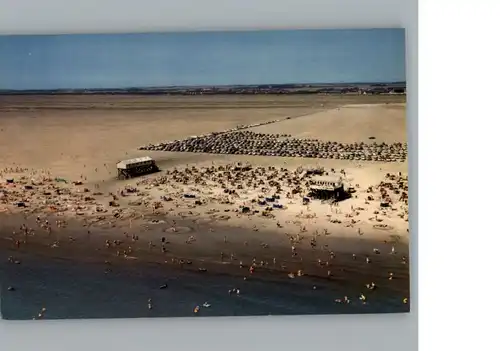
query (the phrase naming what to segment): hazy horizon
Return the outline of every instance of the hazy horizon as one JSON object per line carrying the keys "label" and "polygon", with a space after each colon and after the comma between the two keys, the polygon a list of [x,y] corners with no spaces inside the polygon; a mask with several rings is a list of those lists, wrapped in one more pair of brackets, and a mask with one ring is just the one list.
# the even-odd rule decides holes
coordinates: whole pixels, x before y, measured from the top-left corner
{"label": "hazy horizon", "polygon": [[146,89],[180,87],[198,87],[299,84],[376,84],[405,82],[405,29],[335,30],[312,30],[217,32],[192,32],[133,34],[97,34],[17,36],[0,36],[0,90],[61,90]]}
{"label": "hazy horizon", "polygon": [[271,83],[249,84],[236,84],[214,85],[178,85],[156,86],[147,86],[137,87],[133,86],[127,87],[114,87],[92,88],[93,87],[85,88],[67,88],[45,89],[0,89],[0,91],[17,91],[21,92],[26,91],[46,91],[69,90],[76,90],[80,91],[87,90],[91,91],[94,90],[121,90],[136,89],[140,90],[161,89],[205,88],[210,87],[210,88],[239,87],[266,86],[294,85],[298,86],[302,85],[323,86],[321,85],[344,86],[350,85],[351,86],[364,85],[387,84],[385,85],[405,83],[406,85],[406,81],[380,81],[378,82],[317,82],[295,83]]}

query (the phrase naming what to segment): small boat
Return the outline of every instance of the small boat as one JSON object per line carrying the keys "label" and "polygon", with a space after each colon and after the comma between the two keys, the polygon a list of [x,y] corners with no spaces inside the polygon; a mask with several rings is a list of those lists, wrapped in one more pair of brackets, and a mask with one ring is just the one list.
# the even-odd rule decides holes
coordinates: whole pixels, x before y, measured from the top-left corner
{"label": "small boat", "polygon": [[202,305],[204,308],[207,308],[212,307],[210,306],[212,305],[207,302],[206,302]]}

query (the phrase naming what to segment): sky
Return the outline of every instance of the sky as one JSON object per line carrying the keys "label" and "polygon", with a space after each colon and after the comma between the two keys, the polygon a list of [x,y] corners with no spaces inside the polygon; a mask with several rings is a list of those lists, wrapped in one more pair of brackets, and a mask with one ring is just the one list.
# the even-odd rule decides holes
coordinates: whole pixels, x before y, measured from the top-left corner
{"label": "sky", "polygon": [[316,83],[392,82],[405,81],[405,29],[372,29],[368,30],[299,30],[277,31],[209,32],[191,32],[140,34],[114,34],[27,36],[0,36],[0,90],[121,88],[199,85],[222,85]]}

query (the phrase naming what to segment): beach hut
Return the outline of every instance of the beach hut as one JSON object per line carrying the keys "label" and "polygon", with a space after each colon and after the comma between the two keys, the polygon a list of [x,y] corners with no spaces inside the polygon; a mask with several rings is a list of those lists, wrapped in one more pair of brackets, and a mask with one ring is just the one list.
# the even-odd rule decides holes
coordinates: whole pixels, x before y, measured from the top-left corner
{"label": "beach hut", "polygon": [[343,183],[341,178],[337,176],[315,176],[311,179],[309,188],[310,196],[321,199],[332,199],[336,201],[342,200],[348,197],[348,192],[345,191]]}
{"label": "beach hut", "polygon": [[117,163],[117,171],[119,179],[126,179],[146,174],[153,173],[159,171],[159,169],[154,160],[151,157],[147,156],[146,157],[142,157],[126,160],[121,161]]}

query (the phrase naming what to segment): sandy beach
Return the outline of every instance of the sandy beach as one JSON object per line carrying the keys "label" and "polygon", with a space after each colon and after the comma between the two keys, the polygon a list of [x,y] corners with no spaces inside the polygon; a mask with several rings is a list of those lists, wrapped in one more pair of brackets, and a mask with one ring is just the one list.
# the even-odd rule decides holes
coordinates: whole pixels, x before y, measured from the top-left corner
{"label": "sandy beach", "polygon": [[[23,264],[23,255],[66,258],[76,262],[102,263],[104,272],[117,265],[138,265],[155,262],[175,270],[191,271],[195,274],[223,273],[244,279],[296,280],[306,276],[322,279],[327,283],[349,285],[348,291],[358,291],[351,299],[370,301],[370,295],[375,289],[396,296],[402,306],[409,306],[409,246],[407,161],[388,162],[292,157],[276,157],[139,150],[140,146],[225,130],[247,124],[279,121],[247,130],[265,134],[284,133],[293,138],[308,138],[345,143],[406,143],[405,96],[210,96],[177,97],[161,96],[93,96],[0,96],[0,251],[8,252],[10,265]],[[307,198],[307,189],[311,176],[303,174],[305,169],[321,169],[325,174],[338,176],[352,193],[348,199],[335,203]],[[116,180],[116,162],[138,156],[149,156],[157,161],[160,172],[128,180]],[[345,304],[347,296],[341,295],[331,297],[332,303]]]}

